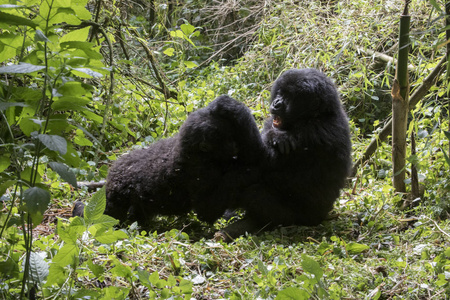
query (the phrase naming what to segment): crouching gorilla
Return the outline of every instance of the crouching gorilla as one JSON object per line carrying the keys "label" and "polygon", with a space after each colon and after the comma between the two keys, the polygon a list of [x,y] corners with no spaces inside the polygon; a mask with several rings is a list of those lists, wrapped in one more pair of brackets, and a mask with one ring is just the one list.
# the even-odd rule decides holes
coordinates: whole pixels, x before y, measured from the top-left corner
{"label": "crouching gorilla", "polygon": [[191,113],[180,129],[179,133],[173,137],[161,140],[143,149],[135,150],[119,158],[109,170],[106,186],[106,195],[107,201],[104,213],[120,220],[123,225],[136,221],[144,228],[155,215],[182,215],[192,210],[196,211],[199,219],[211,223],[220,217],[229,206],[243,184],[248,185],[251,179],[256,182],[259,172],[258,166],[264,153],[262,140],[252,115],[246,106],[227,96],[220,96],[206,107]]}
{"label": "crouching gorilla", "polygon": [[341,105],[338,92],[331,80],[316,69],[292,69],[283,73],[275,82],[271,92],[270,117],[265,123],[262,134],[262,140],[266,158],[261,162],[259,182],[244,189],[239,201],[246,212],[245,218],[216,233],[216,238],[228,241],[246,232],[254,232],[264,227],[266,229],[279,224],[288,225],[316,225],[325,219],[339,195],[351,168],[351,143],[347,117]]}

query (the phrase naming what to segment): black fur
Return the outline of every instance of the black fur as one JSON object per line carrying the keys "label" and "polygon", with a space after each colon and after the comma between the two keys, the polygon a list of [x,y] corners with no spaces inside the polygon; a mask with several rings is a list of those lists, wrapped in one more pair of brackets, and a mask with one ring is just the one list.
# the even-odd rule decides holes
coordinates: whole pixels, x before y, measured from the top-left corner
{"label": "black fur", "polygon": [[331,210],[350,172],[351,164],[351,143],[347,117],[341,105],[338,92],[331,80],[322,73],[314,69],[293,69],[285,72],[277,79],[272,89],[270,111],[272,115],[265,123],[262,136],[267,158],[262,161],[260,182],[252,185],[241,195],[241,202],[246,210],[246,217],[222,231],[226,238],[239,236],[247,231],[252,232],[267,226],[271,227],[279,224],[316,225],[323,221]]}
{"label": "black fur", "polygon": [[156,215],[182,215],[193,209],[197,212],[199,219],[212,223],[221,216],[228,207],[232,205],[232,198],[246,177],[246,183],[256,172],[255,165],[259,163],[262,153],[261,138],[249,109],[242,104],[227,96],[220,96],[206,107],[191,113],[176,136],[158,141],[147,148],[136,150],[119,158],[110,169],[107,179],[106,188],[107,203],[105,213],[118,219],[123,223],[129,223],[135,221],[144,226]]}

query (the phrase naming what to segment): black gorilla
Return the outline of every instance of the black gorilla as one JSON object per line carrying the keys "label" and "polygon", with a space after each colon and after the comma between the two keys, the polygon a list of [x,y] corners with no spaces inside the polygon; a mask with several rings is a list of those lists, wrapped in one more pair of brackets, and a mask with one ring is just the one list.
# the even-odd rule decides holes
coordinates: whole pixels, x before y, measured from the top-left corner
{"label": "black gorilla", "polygon": [[240,196],[241,206],[247,210],[244,219],[232,224],[217,234],[217,238],[227,240],[238,236],[246,232],[253,232],[266,226],[272,227],[279,224],[316,225],[325,219],[344,185],[351,168],[351,143],[347,117],[341,105],[338,93],[332,81],[316,69],[292,69],[283,73],[276,81],[272,89],[270,111],[272,115],[265,123],[262,135],[266,158],[262,160],[259,182],[248,187]]}
{"label": "black gorilla", "polygon": [[222,215],[243,183],[248,184],[249,180],[257,177],[257,166],[261,160],[263,154],[261,138],[253,117],[246,106],[227,96],[220,96],[206,107],[192,113],[181,127],[179,133],[174,137],[161,140],[144,149],[135,150],[119,158],[109,170],[106,186],[106,195],[107,201],[105,213],[118,219],[124,224],[136,221],[145,227],[154,215],[182,215],[193,209],[197,212],[199,219],[212,223]]}

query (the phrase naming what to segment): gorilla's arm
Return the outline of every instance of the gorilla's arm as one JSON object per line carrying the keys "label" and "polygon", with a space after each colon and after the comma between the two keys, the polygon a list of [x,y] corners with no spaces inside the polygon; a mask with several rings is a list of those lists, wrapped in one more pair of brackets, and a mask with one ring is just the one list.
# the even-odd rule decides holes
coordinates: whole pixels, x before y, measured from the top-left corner
{"label": "gorilla's arm", "polygon": [[233,127],[233,135],[238,146],[239,153],[238,158],[242,163],[247,164],[257,163],[259,164],[265,153],[264,146],[261,135],[251,112],[244,104],[226,95],[222,95],[210,103],[207,108],[210,112],[213,118],[225,118]]}
{"label": "gorilla's arm", "polygon": [[297,150],[298,140],[295,135],[286,131],[281,130],[273,127],[273,116],[265,122],[264,129],[262,133],[262,139],[264,143],[268,149],[274,149],[278,151],[282,154],[288,154],[292,151]]}

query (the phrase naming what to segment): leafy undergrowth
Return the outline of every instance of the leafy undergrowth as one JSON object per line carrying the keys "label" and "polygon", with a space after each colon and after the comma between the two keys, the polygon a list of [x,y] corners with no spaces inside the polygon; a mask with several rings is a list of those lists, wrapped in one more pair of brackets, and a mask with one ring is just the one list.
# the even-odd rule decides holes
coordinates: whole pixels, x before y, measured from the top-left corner
{"label": "leafy undergrowth", "polygon": [[[46,214],[44,223],[33,230],[36,236],[30,261],[30,278],[37,283],[35,293],[46,299],[301,299],[447,299],[450,291],[450,225],[448,219],[439,219],[446,216],[445,202],[448,192],[447,167],[439,150],[431,158],[436,161],[427,171],[427,181],[423,183],[423,198],[412,210],[401,210],[397,207],[401,197],[395,194],[390,182],[389,167],[382,164],[389,154],[387,146],[381,148],[371,163],[366,165],[344,190],[329,220],[316,227],[289,226],[256,235],[244,236],[229,244],[214,241],[211,237],[215,230],[225,225],[227,221],[221,220],[212,228],[200,223],[193,214],[183,218],[162,217],[155,220],[155,231],[147,232],[140,229],[136,223],[125,229],[115,229],[116,220],[102,214],[105,204],[104,190],[100,190],[89,199],[84,218],[70,218],[68,208],[72,204],[55,202]],[[23,254],[24,248],[21,233],[11,226],[5,233],[9,243],[1,243],[2,262],[1,269],[4,276],[0,286],[1,296],[7,299],[19,291],[20,267],[17,263]],[[433,133],[418,144],[433,148]]]}

